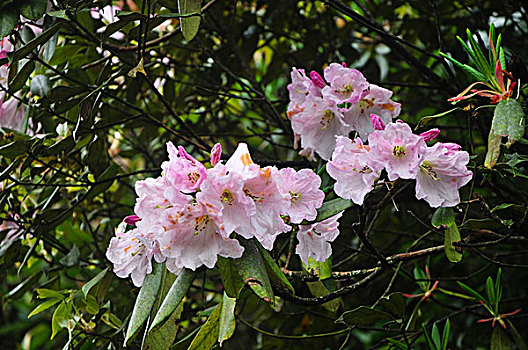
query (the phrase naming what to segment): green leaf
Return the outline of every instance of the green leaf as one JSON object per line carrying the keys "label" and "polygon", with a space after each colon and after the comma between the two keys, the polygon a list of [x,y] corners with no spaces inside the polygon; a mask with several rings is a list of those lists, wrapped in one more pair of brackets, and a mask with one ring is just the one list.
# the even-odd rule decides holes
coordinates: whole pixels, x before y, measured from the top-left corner
{"label": "green leaf", "polygon": [[361,306],[353,310],[344,312],[336,322],[340,322],[345,324],[349,326],[353,326],[366,327],[373,326],[376,322],[389,320],[392,318],[390,314],[379,310],[372,309],[365,306]]}
{"label": "green leaf", "polygon": [[62,258],[59,261],[61,264],[67,267],[72,267],[78,264],[80,257],[80,252],[77,246],[74,244],[71,250]]}
{"label": "green leaf", "polygon": [[190,345],[188,350],[195,350],[212,349],[217,342],[219,337],[220,323],[220,317],[221,317],[223,301],[216,306],[216,307],[209,317],[205,324],[202,326]]}
{"label": "green leaf", "polygon": [[26,18],[35,21],[41,18],[45,14],[47,6],[47,0],[24,0],[26,1],[21,1],[18,7],[21,15]]}
{"label": "green leaf", "polygon": [[63,328],[67,328],[71,329],[73,327],[74,321],[70,319],[70,314],[69,309],[65,301],[62,301],[55,311],[52,318],[52,333],[50,339],[53,339],[58,332]]}
{"label": "green leaf", "polygon": [[310,222],[305,221],[301,224],[306,224],[318,222],[325,220],[353,206],[355,204],[350,200],[341,198],[337,198],[323,203],[321,207],[317,211],[318,213],[316,219]]}
{"label": "green leaf", "polygon": [[54,305],[61,301],[63,299],[49,299],[40,304],[28,315],[28,319],[32,317],[32,316],[44,311]]}
{"label": "green leaf", "polygon": [[440,55],[445,58],[452,62],[453,64],[472,76],[478,81],[486,81],[486,77],[481,73],[472,67],[466,64],[463,64],[459,62],[453,58],[441,52],[440,51]]}
{"label": "green leaf", "polygon": [[149,329],[149,332],[165,323],[170,317],[182,301],[191,285],[196,275],[196,272],[188,269],[183,269],[172,285],[164,299]]}
{"label": "green leaf", "polygon": [[454,215],[453,210],[452,208],[444,207],[439,207],[432,216],[431,223],[434,227],[439,228],[443,226],[445,227],[449,227],[455,224],[455,219]]}
{"label": "green leaf", "polygon": [[518,350],[528,350],[528,346],[523,339],[514,325],[510,320],[506,319],[506,323],[507,323],[511,334],[516,346]]}
{"label": "green leaf", "polygon": [[490,349],[493,350],[511,350],[512,348],[512,343],[507,333],[500,327],[495,327],[493,330],[491,337],[491,342]]}
{"label": "green leaf", "polygon": [[472,288],[461,282],[457,281],[457,284],[467,292],[469,293],[475,298],[480,301],[486,301],[486,300],[481,294],[474,290]]}
{"label": "green leaf", "polygon": [[424,337],[428,346],[430,350],[438,350],[435,345],[429,334],[426,326],[425,323],[422,323],[422,326]]}
{"label": "green leaf", "polygon": [[125,338],[125,346],[127,345],[128,341],[135,337],[148,317],[156,298],[161,285],[162,270],[163,264],[156,263],[153,268],[153,272],[146,276],[143,284],[137,297],[129,323]]}
{"label": "green leaf", "polygon": [[496,305],[497,304],[498,305],[502,298],[502,280],[501,282],[502,276],[502,269],[499,267],[496,278],[495,283]]}
{"label": "green leaf", "polygon": [[406,306],[405,299],[401,292],[396,292],[391,294],[380,299],[379,302],[380,307],[389,312],[403,319],[405,318],[406,310]]}
{"label": "green leaf", "polygon": [[466,31],[468,38],[470,44],[474,54],[475,58],[475,62],[479,68],[481,72],[485,74],[486,78],[490,78],[493,74],[493,70],[488,61],[485,57],[480,47],[475,40],[472,33],[467,29]]}
{"label": "green leaf", "polygon": [[[181,17],[181,29],[184,37],[187,41],[191,41],[195,37],[198,32],[201,19],[201,16],[194,16],[190,17]],[[182,14],[201,13],[201,0],[178,0],[178,5],[179,13]]]}
{"label": "green leaf", "polygon": [[274,296],[271,285],[262,256],[253,241],[247,240],[240,238],[240,243],[245,249],[242,257],[234,260],[234,263],[244,282],[246,284],[263,300],[268,303],[273,304],[274,302]]}
{"label": "green leaf", "polygon": [[220,320],[219,329],[218,341],[221,347],[224,341],[229,339],[234,333],[236,326],[236,324],[234,312],[236,304],[236,298],[230,298],[224,291],[223,297],[222,308]]}
{"label": "green leaf", "polygon": [[81,289],[84,296],[86,298],[91,289],[101,281],[105,276],[109,269],[110,268],[106,268],[98,273],[96,276],[89,281],[83,285]]}
{"label": "green leaf", "polygon": [[496,297],[494,284],[492,278],[490,277],[488,277],[486,283],[486,291],[490,304],[493,305],[495,304],[495,297]]}
{"label": "green leaf", "polygon": [[40,35],[28,43],[24,46],[15,51],[10,55],[8,55],[10,62],[14,62],[26,57],[30,53],[40,45],[46,43],[63,25],[62,21],[55,24],[49,28]]}
{"label": "green leaf", "polygon": [[442,340],[442,350],[446,350],[447,349],[450,331],[450,322],[449,317],[446,321],[443,331]]}
{"label": "green leaf", "polygon": [[[314,282],[306,282],[306,286],[307,285],[311,293],[315,297],[319,297],[324,296],[329,294],[330,292],[327,288],[322,281],[316,281]],[[334,313],[337,312],[342,302],[340,298],[339,299],[335,299],[322,304],[323,307],[329,311]]]}
{"label": "green leaf", "polygon": [[524,134],[525,128],[524,111],[520,104],[517,100],[510,98],[511,99],[502,100],[495,109],[491,127],[492,132],[496,135],[507,136],[510,144],[522,138]]}
{"label": "green leaf", "polygon": [[217,264],[219,269],[223,284],[224,290],[228,296],[234,298],[238,298],[239,295],[245,284],[236,267],[233,259],[225,258],[219,256]]}
{"label": "green leaf", "polygon": [[438,328],[436,324],[437,323],[434,323],[432,328],[431,337],[434,343],[436,349],[440,350],[441,348],[441,340]]}
{"label": "green leaf", "polygon": [[44,75],[35,75],[31,80],[31,85],[30,89],[32,93],[32,94],[37,95],[41,97],[46,97],[44,96],[48,95],[51,90],[51,84],[48,77]]}
{"label": "green leaf", "polygon": [[406,344],[402,342],[396,340],[392,338],[386,338],[386,340],[390,343],[395,346],[395,348],[402,350],[408,350],[408,348]]}
{"label": "green leaf", "polygon": [[458,262],[462,260],[462,255],[453,244],[453,243],[462,241],[459,230],[456,224],[451,225],[453,226],[448,226],[445,230],[445,240],[444,240],[446,256],[450,262],[454,262],[454,263]]}
{"label": "green leaf", "polygon": [[9,82],[8,87],[9,94],[13,94],[20,90],[27,82],[31,73],[35,70],[35,65],[34,61],[27,61],[24,65],[18,72],[13,79],[13,80]]}
{"label": "green leaf", "polygon": [[261,253],[265,263],[267,272],[268,272],[268,276],[273,284],[280,285],[288,289],[293,293],[294,289],[290,282],[279,267],[277,265],[266,249],[262,246],[258,240],[254,239],[253,241]]}
{"label": "green leaf", "polygon": [[62,299],[64,298],[63,294],[57,291],[49,289],[39,288],[40,289],[36,289],[37,294],[40,299],[55,298]]}
{"label": "green leaf", "polygon": [[68,20],[69,18],[66,13],[66,10],[59,10],[57,11],[53,11],[47,12],[48,17],[49,16]]}
{"label": "green leaf", "polygon": [[11,34],[12,31],[19,22],[19,12],[17,8],[11,5],[2,8],[0,15],[0,37],[5,37]]}

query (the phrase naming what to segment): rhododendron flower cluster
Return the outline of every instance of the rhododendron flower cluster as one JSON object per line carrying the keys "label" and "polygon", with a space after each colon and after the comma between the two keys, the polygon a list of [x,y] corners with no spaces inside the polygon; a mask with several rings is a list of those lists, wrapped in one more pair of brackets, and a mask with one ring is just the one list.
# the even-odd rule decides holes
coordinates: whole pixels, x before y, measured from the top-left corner
{"label": "rhododendron flower cluster", "polygon": [[295,148],[300,140],[302,149],[300,153],[314,160],[314,152],[325,160],[329,160],[336,145],[336,136],[348,136],[351,131],[357,131],[362,138],[366,139],[374,130],[370,122],[370,114],[374,113],[380,116],[385,123],[391,122],[400,112],[400,104],[391,100],[392,92],[373,84],[369,84],[360,71],[336,63],[332,63],[324,69],[324,79],[317,72],[311,71],[309,78],[303,69],[293,68],[291,74],[292,83],[288,85],[290,100],[287,111],[295,136]]}
{"label": "rhododendron flower cluster", "polygon": [[[218,256],[229,258],[240,258],[244,249],[235,238],[237,234],[247,239],[255,238],[268,250],[272,249],[276,236],[293,228],[286,223],[300,224],[304,220],[314,220],[317,214],[316,209],[322,205],[324,194],[320,189],[321,181],[318,175],[307,169],[297,171],[291,168],[261,167],[253,162],[245,144],[241,144],[225,165],[220,159],[222,151],[219,143],[212,148],[210,163],[212,167],[208,168],[185,151],[183,147],[175,147],[170,141],[167,145],[169,160],[162,164],[162,175],[157,178],[150,178],[136,183],[135,189],[138,196],[135,207],[135,214],[125,218],[123,225],[133,225],[133,229],[125,231],[121,225],[107,250],[107,257],[114,265],[115,273],[120,277],[131,276],[136,287],[142,285],[145,275],[152,272],[152,257],[158,262],[165,262],[169,271],[178,274],[182,268],[195,269],[203,265],[212,268],[215,264]],[[327,241],[333,240],[338,235],[336,217],[328,225],[328,234],[324,222],[305,229],[301,224],[300,237],[308,235],[314,240],[314,230],[322,233],[315,242],[310,243],[304,237],[298,249],[300,256],[309,255],[326,259],[329,249]]]}
{"label": "rhododendron flower cluster", "polygon": [[337,195],[346,199],[350,199],[357,204],[362,204],[366,195],[371,191],[382,170],[385,170],[390,181],[398,179],[416,179],[416,198],[425,200],[432,207],[449,207],[457,205],[460,201],[459,188],[469,182],[472,177],[472,172],[467,169],[469,158],[468,152],[460,151],[460,146],[452,143],[437,143],[430,147],[425,144],[438,136],[439,130],[433,129],[419,135],[414,134],[409,126],[403,122],[389,123],[386,127],[380,117],[373,114],[371,117],[373,126],[376,130],[368,136],[368,145],[364,144],[361,138],[352,140],[344,136],[337,136],[337,145],[327,166],[327,173],[337,181],[334,188]]}

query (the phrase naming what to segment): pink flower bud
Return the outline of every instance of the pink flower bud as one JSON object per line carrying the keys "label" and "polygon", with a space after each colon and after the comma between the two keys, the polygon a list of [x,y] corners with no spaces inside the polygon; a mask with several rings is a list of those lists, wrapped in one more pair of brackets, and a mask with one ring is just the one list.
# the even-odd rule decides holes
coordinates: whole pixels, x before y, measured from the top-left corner
{"label": "pink flower bud", "polygon": [[327,85],[326,84],[320,74],[315,71],[311,71],[310,73],[310,77],[315,86],[320,87],[318,88],[323,88]]}
{"label": "pink flower bud", "polygon": [[375,114],[371,114],[370,117],[371,122],[375,130],[381,131],[385,130],[385,125],[380,116],[379,116]]}
{"label": "pink flower bud", "polygon": [[222,152],[222,148],[220,144],[221,143],[218,143],[214,145],[211,151],[210,158],[210,162],[213,167],[220,162]]}
{"label": "pink flower bud", "polygon": [[346,62],[342,62],[342,64],[341,65],[345,68],[347,68],[347,66]]}
{"label": "pink flower bud", "polygon": [[142,220],[141,218],[136,215],[131,215],[126,217],[125,216],[124,222],[130,225],[135,226],[137,222]]}
{"label": "pink flower bud", "polygon": [[186,151],[182,146],[178,146],[178,152],[180,157],[184,159],[188,160],[194,163],[195,159],[189,154]]}
{"label": "pink flower bud", "polygon": [[429,130],[420,134],[419,136],[423,138],[426,142],[430,141],[434,139],[439,135],[440,131],[439,129],[435,128],[430,130]]}

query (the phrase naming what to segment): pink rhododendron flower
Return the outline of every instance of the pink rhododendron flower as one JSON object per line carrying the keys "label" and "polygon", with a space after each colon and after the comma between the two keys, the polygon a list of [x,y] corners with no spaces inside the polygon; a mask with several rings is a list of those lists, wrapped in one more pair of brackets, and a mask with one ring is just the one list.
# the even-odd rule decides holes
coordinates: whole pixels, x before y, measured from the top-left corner
{"label": "pink rhododendron flower", "polygon": [[370,134],[375,130],[371,122],[370,117],[371,114],[375,114],[379,116],[381,120],[385,125],[389,123],[400,114],[401,109],[400,104],[395,102],[390,99],[392,95],[392,91],[383,88],[372,84],[364,97],[354,106],[342,114],[344,114],[345,122],[350,125],[352,129],[358,131],[360,137],[366,140]]}
{"label": "pink rhododendron flower", "polygon": [[177,150],[176,148],[171,142],[167,142],[167,149],[169,156],[169,161],[162,163],[163,175],[167,180],[167,182],[175,188],[185,193],[189,193],[193,192],[200,187],[200,185],[207,175],[205,166],[190,155],[180,145]]}
{"label": "pink rhododendron flower", "polygon": [[206,208],[199,204],[189,204],[181,211],[176,224],[165,232],[159,235],[158,240],[161,252],[168,258],[174,258],[173,262],[177,267],[184,268],[188,268],[194,270],[203,265],[212,268],[216,263],[218,255],[228,258],[240,258],[244,250],[237,240],[225,237],[220,233],[220,229],[215,223],[213,219],[207,215]]}
{"label": "pink rhododendron flower", "polygon": [[297,238],[299,242],[296,248],[296,252],[299,256],[304,264],[308,265],[309,258],[311,258],[322,263],[331,256],[332,252],[330,242],[334,241],[339,234],[338,225],[339,227],[338,219],[342,217],[343,212],[342,212],[323,221],[310,225],[299,225],[299,231],[297,234]]}
{"label": "pink rhododendron flower", "polygon": [[415,178],[419,170],[418,167],[422,160],[426,150],[426,145],[423,138],[413,134],[411,128],[405,123],[389,123],[384,131],[376,131],[368,137],[370,149],[368,160],[368,164],[374,171],[378,171],[384,168],[387,172],[389,180],[394,182],[397,178],[410,179]]}
{"label": "pink rhododendron flower", "polygon": [[227,236],[249,221],[251,216],[255,215],[256,211],[256,207],[254,201],[243,192],[244,180],[242,176],[235,171],[228,171],[226,166],[222,164],[217,164],[214,168],[209,170],[207,179],[202,183],[201,190],[196,196],[197,202],[203,205],[206,210],[207,215],[212,218],[219,227],[225,232]]}
{"label": "pink rhododendron flower", "polygon": [[320,74],[315,71],[311,71],[310,73],[310,77],[315,86],[321,89],[325,87],[326,85],[325,81],[324,80],[321,76]]}
{"label": "pink rhododendron flower", "polygon": [[448,147],[441,143],[436,143],[433,147],[428,147],[419,168],[420,170],[416,178],[416,198],[423,199],[432,207],[451,207],[456,205],[460,202],[460,198],[458,189],[468,183],[472,177],[472,172],[467,169],[467,165],[469,161],[469,154],[464,151],[459,151],[451,143]]}
{"label": "pink rhododendron flower", "polygon": [[288,111],[292,111],[301,107],[306,102],[306,97],[310,94],[319,97],[321,96],[321,89],[315,85],[311,78],[307,77],[305,71],[302,69],[292,68],[291,75],[292,82],[287,86],[289,92],[290,102],[288,106]]}
{"label": "pink rhododendron flower", "polygon": [[301,144],[303,149],[313,149],[322,158],[326,160],[330,158],[335,146],[335,136],[346,135],[351,131],[349,125],[345,123],[343,116],[334,100],[318,98],[312,98],[306,101],[303,112],[292,116],[291,120],[293,131],[301,136]]}
{"label": "pink rhododendron flower", "polygon": [[369,85],[362,73],[355,69],[347,68],[337,63],[333,63],[324,69],[324,75],[325,79],[330,85],[323,88],[322,93],[325,98],[333,99],[337,104],[346,103],[350,103],[354,105],[360,101],[368,92]]}
{"label": "pink rhododendron flower", "polygon": [[363,203],[365,196],[373,189],[373,185],[379,174],[371,169],[368,164],[368,158],[370,157],[369,146],[362,143],[361,139],[358,138],[353,141],[346,137],[338,137],[336,147],[332,156],[332,160],[327,163],[326,169],[329,175],[336,180],[334,190],[337,195],[345,199],[350,199],[355,203],[359,205]]}
{"label": "pink rhododendron flower", "polygon": [[304,220],[314,220],[317,215],[317,210],[322,204],[325,196],[323,191],[320,190],[321,181],[320,177],[311,170],[307,169],[302,169],[298,172],[291,168],[280,169],[279,174],[282,179],[280,186],[281,192],[290,196],[290,204],[285,213],[289,216],[292,223],[300,223]]}
{"label": "pink rhododendron flower", "polygon": [[112,238],[106,253],[107,258],[114,264],[114,272],[118,277],[125,278],[130,275],[135,286],[140,287],[143,283],[145,276],[152,272],[152,256],[159,262],[163,262],[164,258],[159,252],[158,244],[153,238],[153,234],[143,234],[137,229],[130,230],[125,232],[123,227],[116,229],[116,236]]}

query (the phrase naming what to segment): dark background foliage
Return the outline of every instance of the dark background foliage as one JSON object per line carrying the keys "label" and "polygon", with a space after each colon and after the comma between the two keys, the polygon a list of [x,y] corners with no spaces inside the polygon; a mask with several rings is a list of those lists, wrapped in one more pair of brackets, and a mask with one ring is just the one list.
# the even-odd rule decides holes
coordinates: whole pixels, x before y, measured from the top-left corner
{"label": "dark background foliage", "polygon": [[[160,29],[161,19],[138,14],[178,13],[176,0],[121,1],[124,11],[111,26],[90,17],[90,9],[106,7],[111,1],[58,1],[34,27],[22,26],[8,33],[17,50],[9,59],[11,91],[27,106],[27,131],[40,125],[39,138],[5,129],[0,140],[0,221],[15,223],[17,240],[4,239],[0,251],[2,306],[0,341],[2,348],[53,349],[67,345],[73,348],[122,348],[123,334],[138,292],[129,279],[120,279],[109,273],[91,291],[86,300],[80,292],[82,286],[110,264],[103,254],[121,218],[132,214],[135,197],[133,186],[136,180],[159,175],[167,140],[185,146],[188,152],[204,160],[213,144],[220,141],[227,157],[239,142],[247,142],[257,163],[318,168],[296,154],[292,146],[293,136],[285,112],[288,101],[287,87],[291,67],[320,71],[330,62],[343,62],[362,71],[369,82],[394,90],[394,99],[403,105],[400,118],[414,126],[424,117],[454,108],[447,100],[461,91],[473,80],[439,56],[440,50],[467,64],[468,58],[455,36],[466,38],[466,28],[480,34],[483,48],[491,22],[501,34],[510,72],[523,83],[528,81],[527,61],[528,9],[523,1],[242,1],[203,1],[199,33],[190,42],[183,37],[176,18]],[[413,183],[400,181],[390,188],[378,188],[361,207],[349,208],[341,222],[341,234],[333,245],[333,271],[347,271],[376,267],[380,258],[357,238],[358,230],[366,234],[383,257],[419,250],[386,268],[330,305],[304,302],[299,298],[312,298],[315,288],[325,288],[325,293],[356,282],[362,277],[317,282],[310,290],[304,279],[293,276],[296,297],[282,296],[273,309],[245,288],[237,303],[236,334],[222,345],[227,349],[326,349],[390,348],[389,337],[413,348],[427,348],[421,323],[429,333],[435,323],[442,330],[448,317],[451,324],[449,349],[489,348],[492,331],[491,322],[476,323],[491,316],[477,300],[461,298],[449,293],[466,293],[456,282],[461,281],[485,295],[486,279],[502,267],[503,291],[500,313],[519,312],[507,317],[525,340],[528,332],[527,277],[527,249],[528,141],[524,139],[505,150],[493,171],[482,167],[493,113],[484,99],[475,98],[459,104],[461,108],[428,124],[442,129],[438,140],[459,143],[472,157],[473,181],[461,190],[463,202],[454,211],[463,239],[463,260],[450,264],[443,252],[443,231],[430,226],[433,209],[414,197]],[[181,320],[164,339],[165,345],[148,345],[159,350],[181,340],[174,348],[187,348],[198,327],[222,297],[222,282],[218,270],[200,270],[181,309]],[[439,288],[427,302],[408,297],[403,322],[376,322],[354,328],[334,321],[345,311],[378,304],[379,298],[392,292],[421,293],[417,280],[425,281],[416,268],[423,270],[427,264]],[[28,319],[28,315],[40,302],[36,288],[56,291],[71,301],[70,318],[52,320],[56,305]],[[292,235],[281,234],[272,253],[279,266],[292,271],[303,271],[297,257],[288,258]],[[8,0],[0,5],[5,13],[25,14]],[[520,344],[509,323],[502,335]],[[52,327],[66,328],[70,325],[73,331],[62,330],[50,341]],[[142,61],[146,74],[128,74]],[[129,347],[140,348],[142,336],[138,336]],[[117,31],[124,34],[119,40],[109,36]],[[44,34],[35,37],[35,27],[43,28]],[[7,16],[2,16],[1,28],[6,27]]]}

